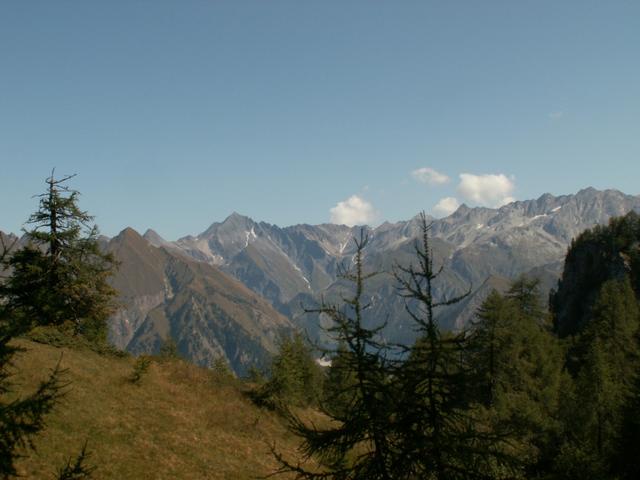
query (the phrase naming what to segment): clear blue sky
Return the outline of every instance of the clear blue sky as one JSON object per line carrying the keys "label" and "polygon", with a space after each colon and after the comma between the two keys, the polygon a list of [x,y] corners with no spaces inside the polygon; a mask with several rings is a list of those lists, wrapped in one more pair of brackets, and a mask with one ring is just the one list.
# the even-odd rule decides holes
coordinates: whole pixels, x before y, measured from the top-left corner
{"label": "clear blue sky", "polygon": [[[0,229],[17,232],[37,203],[31,196],[43,190],[43,180],[55,165],[59,173],[79,173],[73,185],[82,192],[81,206],[92,213],[104,233],[112,236],[127,225],[142,231],[151,226],[168,239],[199,232],[235,211],[279,225],[329,222],[333,206],[355,195],[377,220],[403,220],[449,196],[471,204],[487,203],[486,197],[459,186],[461,173],[501,175],[504,198],[530,199],[546,192],[563,195],[590,186],[640,194],[640,3],[636,1],[456,1],[212,1],[44,1],[0,2]],[[449,182],[421,183],[410,173],[425,166],[449,177]],[[489,181],[477,188],[493,188]]]}

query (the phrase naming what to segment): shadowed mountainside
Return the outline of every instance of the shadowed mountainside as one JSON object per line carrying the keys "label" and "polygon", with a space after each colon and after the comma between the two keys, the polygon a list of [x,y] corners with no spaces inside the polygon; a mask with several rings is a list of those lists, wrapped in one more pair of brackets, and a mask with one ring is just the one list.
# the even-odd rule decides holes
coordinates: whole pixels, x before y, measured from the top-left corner
{"label": "shadowed mountainside", "polygon": [[264,366],[276,348],[278,334],[293,328],[287,318],[277,312],[262,298],[237,281],[214,266],[185,257],[165,248],[155,247],[129,227],[110,241],[107,247],[121,263],[112,284],[120,293],[121,307],[111,320],[110,339],[114,344],[133,353],[156,353],[169,335],[175,341],[181,355],[200,365],[211,365],[214,359],[221,356],[225,357],[236,372],[243,374],[252,365]]}

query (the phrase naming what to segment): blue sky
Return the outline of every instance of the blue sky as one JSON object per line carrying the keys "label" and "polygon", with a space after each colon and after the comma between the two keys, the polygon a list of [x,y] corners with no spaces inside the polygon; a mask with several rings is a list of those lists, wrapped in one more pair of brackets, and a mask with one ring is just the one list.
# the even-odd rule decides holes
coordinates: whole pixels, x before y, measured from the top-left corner
{"label": "blue sky", "polygon": [[0,2],[0,229],[17,232],[37,203],[31,196],[41,191],[52,166],[60,173],[79,173],[72,185],[82,192],[81,206],[91,212],[104,233],[112,236],[127,225],[142,232],[150,226],[169,239],[199,232],[235,211],[278,225],[365,220],[372,222],[405,220],[422,209],[443,215],[458,203],[496,205],[511,199],[535,198],[543,193],[569,194],[589,185],[640,194],[640,1],[435,2],[422,1],[239,1],[59,1]]}

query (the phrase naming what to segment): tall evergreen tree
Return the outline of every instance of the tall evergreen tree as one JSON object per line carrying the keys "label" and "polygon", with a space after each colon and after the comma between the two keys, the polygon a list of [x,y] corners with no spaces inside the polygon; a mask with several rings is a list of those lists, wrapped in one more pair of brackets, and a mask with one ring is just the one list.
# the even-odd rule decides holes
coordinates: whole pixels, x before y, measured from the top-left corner
{"label": "tall evergreen tree", "polygon": [[334,323],[329,331],[344,348],[339,354],[343,373],[353,377],[353,383],[347,383],[347,390],[341,393],[346,396],[348,408],[325,408],[325,412],[332,421],[324,428],[309,425],[294,415],[290,414],[290,428],[303,439],[302,448],[304,453],[319,460],[325,468],[319,472],[310,470],[299,464],[292,464],[278,452],[274,452],[282,467],[277,473],[291,472],[301,479],[386,480],[399,478],[394,470],[395,464],[393,416],[395,412],[393,391],[390,385],[392,381],[384,347],[376,338],[383,325],[367,328],[362,315],[368,306],[365,294],[365,281],[373,275],[364,272],[363,254],[368,240],[362,231],[360,238],[355,240],[356,248],[352,269],[342,269],[340,276],[352,285],[353,293],[345,299],[345,305],[334,305],[323,302],[315,312],[329,316]]}
{"label": "tall evergreen tree", "polygon": [[[16,321],[12,311],[8,305],[4,293],[4,282],[0,282],[0,478],[6,479],[17,475],[15,463],[25,449],[33,447],[32,438],[40,432],[45,426],[45,417],[53,408],[58,401],[64,390],[63,372],[58,364],[51,375],[41,383],[35,392],[27,396],[16,399],[11,393],[12,360],[15,354],[24,350],[11,342],[14,338],[25,333],[28,327],[22,322]],[[7,266],[8,249],[3,243],[0,247],[0,271]]]}
{"label": "tall evergreen tree", "polygon": [[353,390],[356,379],[353,371],[350,367],[349,354],[346,344],[342,341],[338,346],[331,359],[331,365],[329,366],[323,388],[323,405],[325,409],[336,415],[345,415],[351,407]]}
{"label": "tall evergreen tree", "polygon": [[526,467],[527,475],[532,476],[548,468],[549,458],[554,447],[559,427],[557,417],[561,387],[563,383],[562,366],[562,351],[556,339],[552,336],[545,323],[546,314],[541,304],[537,281],[522,277],[515,280],[505,297],[493,291],[483,303],[478,312],[478,319],[474,324],[469,340],[470,346],[469,355],[475,371],[475,384],[479,387],[475,393],[488,409],[487,414],[493,429],[508,435],[513,449]]}
{"label": "tall evergreen tree", "polygon": [[400,293],[407,301],[407,310],[416,323],[420,337],[396,372],[400,388],[397,416],[398,446],[399,453],[394,470],[399,473],[397,478],[464,479],[488,479],[503,475],[511,475],[515,472],[516,464],[502,444],[500,436],[478,424],[472,397],[468,394],[473,372],[465,357],[468,340],[467,332],[442,334],[435,320],[435,308],[457,303],[469,293],[454,298],[437,300],[433,295],[433,285],[442,269],[434,269],[429,237],[430,227],[423,212],[421,216],[421,237],[415,247],[418,266],[398,267],[395,275],[400,287]]}
{"label": "tall evergreen tree", "polygon": [[297,332],[291,337],[285,336],[280,339],[280,346],[278,354],[274,357],[271,367],[271,375],[269,380],[261,389],[260,395],[266,400],[273,400],[293,405],[304,405],[315,404],[320,397],[322,388],[323,374],[320,367],[315,361],[312,354],[312,350],[302,334]]}
{"label": "tall evergreen tree", "polygon": [[575,386],[573,395],[568,398],[566,407],[566,442],[557,461],[560,471],[573,473],[577,462],[582,465],[579,475],[587,474],[594,478],[616,478],[614,463],[619,458],[620,437],[631,433],[625,431],[625,414],[632,410],[639,365],[638,333],[640,322],[640,312],[629,278],[622,280],[608,280],[602,286],[593,306],[591,319],[576,341],[576,347],[572,349],[575,374]]}
{"label": "tall evergreen tree", "polygon": [[473,365],[475,372],[473,386],[475,392],[471,392],[478,402],[488,407],[492,407],[495,402],[498,388],[505,383],[504,374],[511,359],[506,352],[506,344],[514,323],[515,311],[514,305],[494,289],[487,297],[479,308],[476,314],[477,319],[472,324],[468,345],[467,355],[469,356],[469,363]]}
{"label": "tall evergreen tree", "polygon": [[25,322],[46,325],[71,325],[75,332],[97,341],[106,341],[107,326],[106,322],[114,307],[115,290],[106,282],[113,273],[116,263],[112,255],[101,251],[97,241],[98,229],[92,222],[93,218],[77,206],[79,193],[65,185],[74,175],[56,179],[53,174],[46,181],[48,190],[39,196],[39,206],[26,223],[32,227],[26,233],[30,241],[28,246],[14,253],[9,260],[9,266],[13,273],[3,287],[8,307]]}
{"label": "tall evergreen tree", "polygon": [[512,300],[518,311],[518,317],[531,320],[540,324],[544,324],[547,313],[541,302],[541,296],[539,287],[540,281],[536,278],[529,278],[524,275],[522,275],[513,281],[506,295],[507,298]]}
{"label": "tall evergreen tree", "polygon": [[629,394],[626,399],[623,411],[622,426],[618,434],[614,450],[615,452],[613,460],[614,470],[623,480],[635,480],[640,478],[640,458],[638,449],[640,445],[640,371],[636,371]]}

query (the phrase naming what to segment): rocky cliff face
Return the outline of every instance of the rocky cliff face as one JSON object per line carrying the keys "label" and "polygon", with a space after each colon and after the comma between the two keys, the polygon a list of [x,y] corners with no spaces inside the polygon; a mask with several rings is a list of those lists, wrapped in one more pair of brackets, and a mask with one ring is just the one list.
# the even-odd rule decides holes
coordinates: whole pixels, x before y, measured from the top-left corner
{"label": "rocky cliff face", "polygon": [[592,308],[603,284],[609,280],[621,281],[627,276],[637,296],[640,297],[640,216],[632,213],[611,222],[606,226],[598,226],[582,233],[572,243],[565,260],[561,279],[556,290],[551,297],[551,305],[556,329],[561,337],[576,334],[591,320]]}

